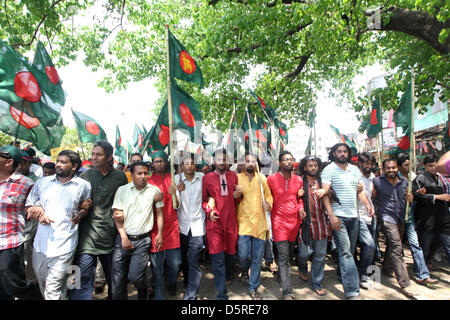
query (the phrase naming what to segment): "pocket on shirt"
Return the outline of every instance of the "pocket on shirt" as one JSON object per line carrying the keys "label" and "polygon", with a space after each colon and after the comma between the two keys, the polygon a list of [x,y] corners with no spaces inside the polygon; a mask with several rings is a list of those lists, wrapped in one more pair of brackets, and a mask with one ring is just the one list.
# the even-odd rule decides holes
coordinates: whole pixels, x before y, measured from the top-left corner
{"label": "pocket on shirt", "polygon": [[9,191],[8,191],[4,193],[2,198],[2,202],[11,204],[15,204],[18,203],[19,200],[21,195],[19,192]]}

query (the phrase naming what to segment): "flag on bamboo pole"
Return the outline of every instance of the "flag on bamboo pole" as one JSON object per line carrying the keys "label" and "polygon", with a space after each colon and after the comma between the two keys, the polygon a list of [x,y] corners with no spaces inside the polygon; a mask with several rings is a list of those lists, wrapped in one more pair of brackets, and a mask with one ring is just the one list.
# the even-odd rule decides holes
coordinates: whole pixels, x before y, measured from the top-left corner
{"label": "flag on bamboo pole", "polygon": [[399,106],[393,115],[393,120],[396,124],[397,127],[401,127],[404,132],[411,127],[411,118],[413,115],[411,114],[412,98],[412,82],[409,82],[407,87],[400,101]]}
{"label": "flag on bamboo pole", "polygon": [[308,141],[307,148],[305,150],[305,156],[310,155],[311,155],[312,141],[312,132],[310,132],[310,135]]}
{"label": "flag on bamboo pole", "polygon": [[245,150],[253,153],[257,150],[254,150],[254,145],[251,144],[251,141],[253,144],[257,143],[257,138],[256,131],[257,125],[253,118],[252,117],[249,111],[249,106],[247,106],[246,111],[245,109],[243,120],[241,125],[241,129],[242,129],[244,133],[245,143]]}
{"label": "flag on bamboo pole", "polygon": [[107,140],[106,134],[102,127],[100,126],[96,120],[82,113],[77,112],[72,109],[72,114],[75,121],[80,141],[84,143],[92,142],[93,143],[100,140]]}
{"label": "flag on bamboo pole", "polygon": [[[60,146],[62,138],[66,130],[62,121],[62,117],[59,117],[55,125],[51,126],[45,126],[36,118],[30,117],[26,112],[22,112],[21,106],[15,107],[11,106],[6,102],[0,99],[0,130],[7,134],[29,142],[33,143],[38,150],[47,155],[51,155],[51,149],[55,148]],[[20,126],[19,130],[16,129]],[[24,103],[26,106],[27,102]]]}
{"label": "flag on bamboo pole", "polygon": [[171,76],[179,79],[199,84],[201,89],[203,87],[204,81],[202,73],[198,65],[185,48],[175,37],[169,30],[169,54],[170,70]]}
{"label": "flag on bamboo pole", "polygon": [[65,103],[65,94],[61,86],[61,81],[49,57],[41,43],[38,43],[35,59],[36,65],[31,64],[28,60],[0,40],[0,99],[12,106],[18,109],[23,106],[23,111],[36,122],[43,123],[44,126],[52,126],[60,122],[60,112],[61,108]]}
{"label": "flag on bamboo pole", "polygon": [[311,111],[308,116],[308,120],[307,125],[309,128],[315,127],[314,126],[316,115],[315,104],[313,104],[313,107]]}
{"label": "flag on bamboo pole", "polygon": [[330,124],[330,126],[333,131],[336,135],[339,141],[346,144],[352,149],[352,153],[356,154],[357,152],[356,144],[352,138],[351,140],[348,136],[341,133],[340,133],[339,129],[338,129]]}
{"label": "flag on bamboo pole", "polygon": [[[192,141],[195,142],[195,130],[201,131],[201,116],[200,105],[189,95],[185,92],[174,82],[171,83],[171,92],[173,111],[173,126],[174,130],[178,129],[182,129],[188,132]],[[153,150],[163,150],[169,145],[169,127],[168,106],[168,102],[166,101],[155,124],[144,139],[144,145],[148,144],[147,152],[150,156]]]}
{"label": "flag on bamboo pole", "polygon": [[134,152],[138,152],[141,153],[144,147],[144,143],[143,145],[144,140],[144,136],[142,131],[136,123],[135,125],[133,137],[133,140]]}
{"label": "flag on bamboo pole", "polygon": [[128,163],[127,158],[127,154],[125,149],[122,145],[122,138],[118,125],[116,125],[116,133],[115,150],[114,154],[119,157],[119,161],[125,164],[127,164]]}
{"label": "flag on bamboo pole", "polygon": [[381,99],[377,98],[373,101],[372,105],[372,109],[369,118],[369,123],[367,129],[367,136],[371,138],[377,137],[375,136],[382,131],[382,118],[380,104],[380,100]]}
{"label": "flag on bamboo pole", "polygon": [[392,155],[396,155],[400,153],[407,153],[410,151],[411,137],[411,130],[408,128],[404,135],[401,139],[396,147],[391,150],[387,152],[387,154]]}

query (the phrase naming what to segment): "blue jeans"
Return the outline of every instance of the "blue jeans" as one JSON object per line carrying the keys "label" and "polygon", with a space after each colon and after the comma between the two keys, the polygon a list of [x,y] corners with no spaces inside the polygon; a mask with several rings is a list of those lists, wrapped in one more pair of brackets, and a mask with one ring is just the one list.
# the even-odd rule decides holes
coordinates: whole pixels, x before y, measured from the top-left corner
{"label": "blue jeans", "polygon": [[198,294],[202,273],[199,263],[200,256],[203,245],[203,236],[197,236],[193,237],[191,231],[189,231],[188,235],[180,234],[181,246],[182,265],[181,265],[184,277],[184,282],[186,287],[186,291],[184,296],[184,300],[195,300]]}
{"label": "blue jeans", "polygon": [[127,283],[127,279],[138,289],[146,289],[147,287],[145,279],[145,271],[149,258],[149,251],[151,243],[150,236],[136,241],[131,241],[133,245],[134,249],[128,250],[124,250],[122,247],[122,241],[120,235],[117,235],[112,255],[113,255],[112,273],[112,300],[128,300]]}
{"label": "blue jeans", "polygon": [[359,220],[359,232],[358,239],[360,243],[361,247],[360,254],[360,259],[358,265],[358,269],[361,276],[361,281],[367,281],[368,279],[367,272],[367,268],[373,263],[375,250],[375,244],[374,239],[369,229],[372,225],[367,225],[365,221]]}
{"label": "blue jeans", "polygon": [[413,256],[414,268],[416,276],[419,280],[423,280],[430,277],[430,273],[427,267],[425,259],[423,253],[422,249],[419,244],[418,237],[415,228],[414,222],[409,223],[405,223],[405,232],[408,239],[409,244],[412,255]]}
{"label": "blue jeans", "polygon": [[151,266],[154,278],[155,288],[155,300],[164,300],[164,286],[163,277],[164,265],[164,261],[166,261],[169,269],[168,272],[168,284],[170,287],[175,286],[180,264],[181,264],[181,251],[179,247],[174,249],[169,249],[159,252],[154,253],[150,253]]}
{"label": "blue jeans", "polygon": [[[321,282],[323,278],[324,272],[325,261],[327,250],[328,239],[324,239],[320,240],[311,240],[311,244],[313,251],[313,257],[311,266],[311,270],[312,290],[321,289]],[[310,255],[308,246],[303,242],[298,245],[298,249],[297,258],[299,270],[302,274],[308,274],[308,268],[307,264],[309,255]]]}
{"label": "blue jeans", "polygon": [[251,269],[248,288],[249,292],[256,291],[260,284],[260,276],[265,246],[265,240],[255,238],[251,236],[245,235],[239,235],[238,240],[238,253],[240,262],[241,270],[243,273],[247,274],[251,266]]}
{"label": "blue jeans", "polygon": [[232,273],[233,255],[227,254],[222,252],[215,254],[210,254],[213,271],[216,290],[218,291],[217,300],[228,300],[228,298],[225,281],[227,277],[230,278]]}
{"label": "blue jeans", "polygon": [[381,257],[380,246],[379,248],[378,239],[378,231],[377,233],[378,227],[377,219],[374,215],[372,218],[372,222],[369,226],[368,224],[367,227],[374,241],[375,247],[374,258],[378,258]]}
{"label": "blue jeans", "polygon": [[74,259],[74,265],[78,265],[80,267],[81,279],[81,288],[77,289],[69,290],[69,300],[92,300],[97,263],[97,257],[99,258],[103,269],[108,286],[108,300],[112,299],[112,284],[111,280],[112,270],[112,254],[99,255],[86,254],[76,255]]}
{"label": "blue jeans", "polygon": [[353,255],[355,248],[359,230],[359,218],[350,218],[338,217],[341,221],[341,229],[338,231],[333,231],[334,238],[337,246],[339,260],[338,271],[338,275],[341,274],[344,291],[346,297],[359,296],[359,276]]}
{"label": "blue jeans", "polygon": [[270,239],[266,239],[265,244],[265,261],[268,263],[272,263],[274,259],[273,248],[273,241]]}

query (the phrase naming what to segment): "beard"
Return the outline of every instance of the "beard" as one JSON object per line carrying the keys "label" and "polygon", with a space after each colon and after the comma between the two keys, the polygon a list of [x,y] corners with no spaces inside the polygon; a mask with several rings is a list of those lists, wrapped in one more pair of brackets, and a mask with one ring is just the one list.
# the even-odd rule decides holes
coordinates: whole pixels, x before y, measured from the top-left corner
{"label": "beard", "polygon": [[397,172],[388,172],[390,173],[386,173],[386,176],[389,178],[395,178],[397,176]]}
{"label": "beard", "polygon": [[347,157],[343,156],[339,157],[341,158],[336,158],[336,162],[340,163],[341,164],[347,163]]}
{"label": "beard", "polygon": [[246,170],[248,173],[253,173],[255,171],[253,167],[247,167]]}
{"label": "beard", "polygon": [[369,168],[364,169],[363,167],[362,171],[366,174],[368,175],[373,171],[371,170],[373,169]]}
{"label": "beard", "polygon": [[316,171],[312,172],[306,171],[306,175],[312,177],[316,177],[318,172]]}
{"label": "beard", "polygon": [[71,176],[71,173],[73,172],[69,171],[62,171],[60,172],[56,172],[56,176],[58,177],[65,178]]}

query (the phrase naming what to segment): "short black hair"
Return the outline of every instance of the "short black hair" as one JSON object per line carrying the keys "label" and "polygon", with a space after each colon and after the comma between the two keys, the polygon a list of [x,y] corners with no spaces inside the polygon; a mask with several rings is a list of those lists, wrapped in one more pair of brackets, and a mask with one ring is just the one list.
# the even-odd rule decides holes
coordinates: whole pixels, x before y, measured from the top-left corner
{"label": "short black hair", "polygon": [[225,148],[221,148],[216,150],[213,152],[213,159],[217,153],[219,154],[223,154],[227,155],[227,152]]}
{"label": "short black hair", "polygon": [[301,176],[306,175],[306,170],[304,169],[306,166],[308,162],[313,161],[317,162],[319,170],[318,173],[320,173],[321,172],[322,162],[320,158],[311,156],[307,156],[302,159],[301,160],[298,169],[299,169],[299,173]]}
{"label": "short black hair", "polygon": [[426,155],[424,158],[424,163],[423,161],[424,165],[425,165],[429,163],[432,163],[437,161],[435,156],[433,155]]}
{"label": "short black hair", "polygon": [[43,164],[43,168],[45,168],[54,170],[55,168],[55,163],[53,162],[47,162]]}
{"label": "short black hair", "polygon": [[145,162],[141,161],[138,162],[136,162],[130,165],[130,172],[133,173],[134,173],[134,170],[136,166],[145,166],[149,171],[150,169],[149,165]]}
{"label": "short black hair", "polygon": [[113,147],[109,142],[104,140],[96,141],[93,147],[101,147],[104,151],[106,155],[107,158],[113,155]]}
{"label": "short black hair", "polygon": [[283,150],[279,155],[279,159],[278,159],[280,163],[282,161],[282,157],[287,154],[291,155],[293,157],[292,153],[286,150]]}
{"label": "short black hair", "polygon": [[352,157],[352,152],[351,147],[346,144],[341,142],[336,144],[330,149],[329,154],[329,160],[335,162],[335,158],[334,154],[339,147],[344,146],[347,148],[348,152],[348,157],[347,162],[350,162]]}
{"label": "short black hair", "polygon": [[130,159],[134,156],[139,156],[141,158],[141,162],[143,159],[143,155],[141,153],[137,152],[132,154],[131,154],[130,158],[128,159]]}
{"label": "short black hair", "polygon": [[403,163],[407,161],[408,159],[409,161],[409,154],[405,153],[399,153],[397,156],[397,162],[399,167],[403,165]]}
{"label": "short black hair", "polygon": [[81,158],[80,158],[79,154],[71,150],[63,150],[58,154],[58,158],[60,156],[67,156],[72,164],[73,165],[77,165],[76,169],[74,173],[75,173],[80,169],[82,162]]}
{"label": "short black hair", "polygon": [[358,153],[357,158],[358,156],[358,162],[360,163],[369,162],[367,161],[372,161],[374,163],[376,162],[375,157],[371,154],[367,152],[361,152],[363,153]]}
{"label": "short black hair", "polygon": [[195,159],[195,158],[193,153],[185,153],[187,154],[183,154],[181,162],[181,164],[185,165],[184,164],[185,160],[189,160],[188,159],[192,160],[193,163]]}
{"label": "short black hair", "polygon": [[388,162],[395,162],[397,165],[398,167],[398,163],[397,159],[393,158],[386,158],[388,159],[384,159],[382,163],[383,168],[385,168],[385,164]]}

